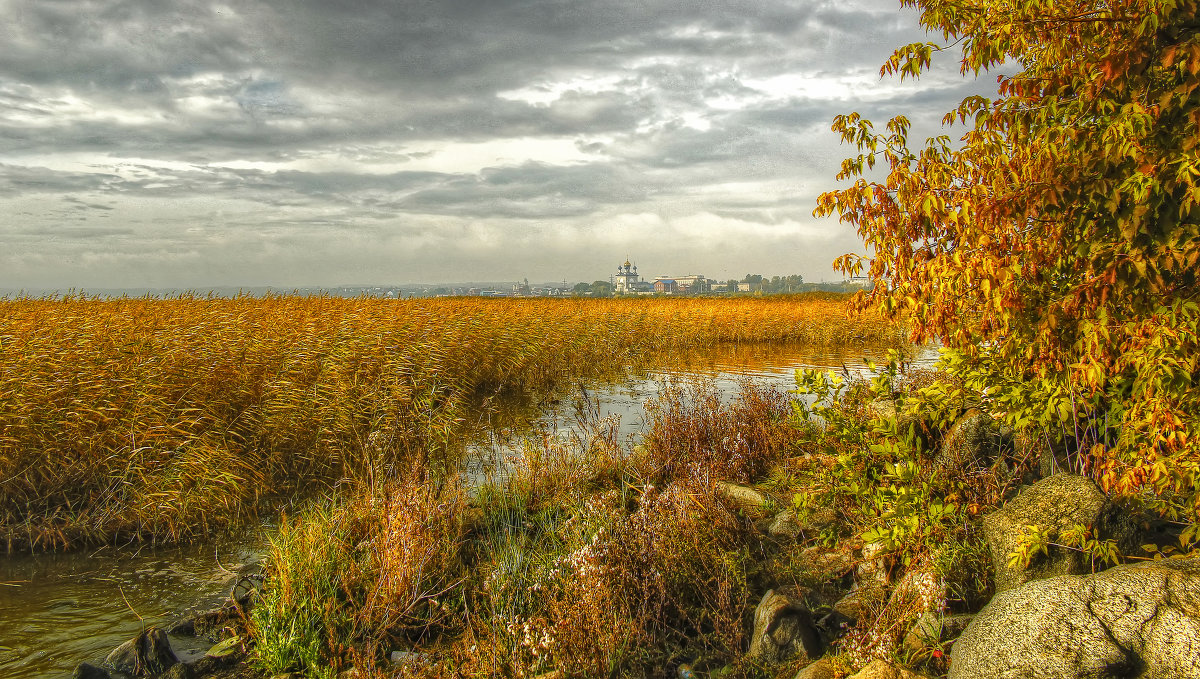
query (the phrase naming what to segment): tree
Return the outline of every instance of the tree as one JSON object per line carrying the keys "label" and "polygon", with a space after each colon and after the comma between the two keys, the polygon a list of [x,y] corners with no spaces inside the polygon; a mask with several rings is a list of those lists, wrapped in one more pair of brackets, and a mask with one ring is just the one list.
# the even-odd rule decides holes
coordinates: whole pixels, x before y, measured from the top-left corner
{"label": "tree", "polygon": [[610,282],[597,280],[591,284],[591,289],[594,296],[601,297],[605,297],[612,296],[614,292],[614,286]]}
{"label": "tree", "polygon": [[756,274],[747,274],[741,281],[750,284],[750,290],[761,290],[763,281],[763,276]]}
{"label": "tree", "polygon": [[[942,121],[966,126],[957,144],[943,134],[916,150],[908,147],[909,120],[892,117],[882,134],[856,113],[836,117],[832,128],[859,152],[844,161],[838,178],[853,184],[821,195],[815,214],[839,213],[864,238],[869,258],[847,255],[834,262],[843,272],[857,274],[866,266],[876,286],[858,301],[911,320],[914,341],[940,339],[948,349],[946,363],[1017,425],[1061,432],[1078,460],[1110,489],[1131,493],[1151,486],[1162,496],[1183,492],[1194,512],[1200,478],[1200,314],[1197,272],[1200,265],[1200,31],[1196,0],[999,0],[901,0],[921,10],[921,24],[961,49],[961,71],[969,76],[1004,67],[1017,72],[998,77],[998,99],[968,97]],[[947,45],[927,43],[899,48],[881,72],[916,78]]]}
{"label": "tree", "polygon": [[585,295],[589,294],[592,290],[592,285],[585,282],[581,282],[574,285],[571,291],[574,295]]}

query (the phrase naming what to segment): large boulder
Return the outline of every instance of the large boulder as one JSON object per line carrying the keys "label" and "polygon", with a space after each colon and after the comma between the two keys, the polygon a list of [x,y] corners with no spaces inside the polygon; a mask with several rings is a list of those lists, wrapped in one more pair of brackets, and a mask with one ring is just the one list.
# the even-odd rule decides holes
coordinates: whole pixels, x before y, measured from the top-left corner
{"label": "large boulder", "polygon": [[814,627],[809,610],[801,599],[782,591],[770,590],[765,595],[755,611],[754,624],[748,655],[753,661],[770,663],[798,659],[802,661],[818,658],[821,653],[820,637]]}
{"label": "large boulder", "polygon": [[1028,581],[1061,575],[1090,573],[1093,565],[1080,551],[1051,546],[1045,555],[1036,555],[1025,568],[1019,564],[1009,568],[1008,556],[1019,548],[1030,526],[1036,526],[1042,533],[1053,536],[1077,524],[1092,527],[1101,539],[1114,538],[1127,547],[1133,540],[1131,525],[1120,520],[1119,513],[1093,481],[1084,477],[1066,474],[1059,474],[1030,485],[1000,509],[983,518],[983,532],[989,547],[994,568],[996,592],[1003,592]]}
{"label": "large boulder", "polygon": [[999,594],[975,617],[953,647],[949,679],[1103,679],[1133,677],[1160,679],[1200,679],[1200,558],[1168,560],[1121,566],[1090,576],[1062,576],[1034,581]]}

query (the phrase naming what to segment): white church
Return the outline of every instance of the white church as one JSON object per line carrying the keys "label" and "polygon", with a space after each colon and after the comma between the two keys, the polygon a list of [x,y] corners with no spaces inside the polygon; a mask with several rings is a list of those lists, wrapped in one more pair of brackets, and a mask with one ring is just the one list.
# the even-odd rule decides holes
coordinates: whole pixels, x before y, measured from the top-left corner
{"label": "white church", "polygon": [[710,290],[709,281],[702,275],[690,275],[681,277],[659,276],[652,282],[642,280],[638,275],[637,266],[626,260],[623,264],[618,265],[616,274],[613,279],[615,295],[664,293],[671,294],[680,294],[706,292]]}

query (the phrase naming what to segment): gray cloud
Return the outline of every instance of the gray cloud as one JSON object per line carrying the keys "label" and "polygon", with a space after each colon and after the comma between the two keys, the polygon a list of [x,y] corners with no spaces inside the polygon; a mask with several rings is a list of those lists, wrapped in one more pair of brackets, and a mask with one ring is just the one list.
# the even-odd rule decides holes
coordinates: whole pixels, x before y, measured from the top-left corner
{"label": "gray cloud", "polygon": [[12,217],[0,234],[0,286],[332,284],[370,274],[383,281],[540,277],[595,279],[608,259],[655,258],[664,271],[674,266],[831,276],[827,262],[856,243],[834,220],[812,220],[812,200],[832,184],[843,150],[827,128],[835,114],[855,109],[880,119],[896,112],[933,122],[965,94],[988,90],[989,85],[963,82],[950,59],[912,88],[877,78],[879,64],[900,44],[926,39],[911,11],[899,11],[890,0],[681,0],[490,0],[410,1],[251,0],[225,4],[194,0],[0,0],[0,208]]}

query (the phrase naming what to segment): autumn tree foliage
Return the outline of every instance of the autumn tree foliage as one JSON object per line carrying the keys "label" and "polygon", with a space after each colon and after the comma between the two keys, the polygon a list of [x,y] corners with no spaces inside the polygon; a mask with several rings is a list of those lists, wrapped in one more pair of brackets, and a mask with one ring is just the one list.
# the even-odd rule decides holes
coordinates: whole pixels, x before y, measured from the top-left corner
{"label": "autumn tree foliage", "polygon": [[1111,490],[1172,499],[1194,519],[1200,474],[1200,312],[1197,277],[1200,264],[1200,25],[1196,0],[902,0],[903,5],[920,9],[921,23],[942,41],[900,47],[880,73],[918,78],[937,52],[960,49],[964,75],[998,74],[998,98],[968,97],[942,121],[961,135],[932,138],[916,149],[908,144],[909,120],[893,117],[882,132],[857,114],[838,116],[832,128],[859,152],[842,163],[843,188],[821,195],[815,214],[833,214],[856,227],[869,249],[868,257],[845,255],[835,263],[845,273],[866,270],[877,285],[858,302],[911,320],[915,341],[941,340],[948,349],[946,363],[1018,427],[1049,432],[1066,441],[1075,459]]}

